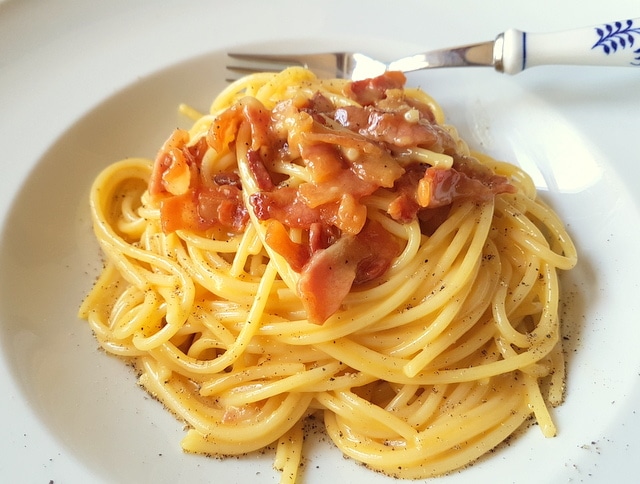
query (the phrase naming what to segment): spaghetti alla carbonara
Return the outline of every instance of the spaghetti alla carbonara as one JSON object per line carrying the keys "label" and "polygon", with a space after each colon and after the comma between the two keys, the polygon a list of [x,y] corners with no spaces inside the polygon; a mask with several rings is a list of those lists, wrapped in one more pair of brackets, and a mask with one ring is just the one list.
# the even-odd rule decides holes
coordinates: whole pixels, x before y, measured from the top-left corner
{"label": "spaghetti alla carbonara", "polygon": [[517,167],[472,152],[445,119],[440,107],[423,91],[407,87],[404,75],[392,72],[365,81],[321,80],[303,68],[290,68],[278,74],[254,74],[230,85],[214,101],[209,115],[183,108],[196,119],[190,130],[175,129],[154,160],[129,158],[107,167],[95,180],[89,197],[95,233],[106,257],[105,269],[80,309],[105,351],[134,361],[143,387],[189,426],[181,447],[188,452],[222,456],[242,454],[269,446],[276,447],[275,464],[285,482],[295,482],[302,457],[305,419],[321,419],[331,440],[346,456],[393,477],[418,478],[440,475],[469,464],[499,444],[533,416],[547,438],[556,433],[548,408],[562,402],[564,373],[558,313],[559,291],[557,272],[575,265],[577,252],[557,215],[538,198],[530,178]]}

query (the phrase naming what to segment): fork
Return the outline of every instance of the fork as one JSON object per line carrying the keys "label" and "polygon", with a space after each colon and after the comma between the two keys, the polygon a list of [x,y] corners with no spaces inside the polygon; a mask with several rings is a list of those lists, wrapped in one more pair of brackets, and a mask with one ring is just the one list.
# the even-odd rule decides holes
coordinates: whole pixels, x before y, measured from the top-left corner
{"label": "fork", "polygon": [[496,40],[425,52],[386,63],[372,58],[362,53],[350,52],[340,52],[309,54],[266,54],[233,52],[227,55],[234,61],[226,68],[237,74],[247,74],[257,72],[275,72],[290,66],[304,66],[322,78],[344,78],[356,80],[377,76],[388,70],[398,70],[406,73],[423,69],[478,66],[493,67],[496,71],[508,74],[516,74],[530,67],[545,65],[635,66],[640,68],[640,17],[563,31],[548,33],[529,33],[515,29],[509,29],[497,36]]}

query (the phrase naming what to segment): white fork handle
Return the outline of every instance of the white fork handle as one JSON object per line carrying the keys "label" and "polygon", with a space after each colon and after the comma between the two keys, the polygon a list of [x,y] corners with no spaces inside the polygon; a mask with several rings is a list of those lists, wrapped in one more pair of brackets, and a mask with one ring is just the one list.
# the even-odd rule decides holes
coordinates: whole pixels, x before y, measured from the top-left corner
{"label": "white fork handle", "polygon": [[640,18],[633,18],[593,26],[552,33],[529,33],[514,29],[510,29],[499,35],[494,44],[494,64],[497,70],[510,74],[516,74],[528,68],[543,65],[561,65],[624,66],[636,66],[640,68]]}

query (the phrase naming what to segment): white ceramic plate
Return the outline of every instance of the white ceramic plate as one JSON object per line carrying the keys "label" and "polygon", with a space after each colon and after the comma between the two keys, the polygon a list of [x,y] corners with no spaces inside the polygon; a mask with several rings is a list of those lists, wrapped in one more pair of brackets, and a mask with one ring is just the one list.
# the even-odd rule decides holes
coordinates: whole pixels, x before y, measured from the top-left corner
{"label": "white ceramic plate", "polygon": [[[638,16],[640,9],[630,1],[537,0],[526,5],[503,1],[370,0],[306,2],[292,0],[219,2],[139,1],[82,2],[66,0],[44,2],[0,0],[0,351],[0,476],[7,482],[278,482],[269,453],[225,460],[186,455],[180,451],[181,425],[136,386],[133,374],[119,361],[100,352],[87,326],[76,318],[77,307],[99,271],[99,255],[88,220],[87,195],[92,178],[107,164],[125,156],[152,156],[174,126],[187,124],[176,112],[177,103],[186,102],[204,111],[224,82],[224,51],[254,45],[266,48],[352,49],[387,58],[436,47],[489,39],[510,26],[532,31],[554,30]],[[563,277],[566,304],[563,315],[567,329],[568,387],[565,404],[553,412],[560,435],[546,440],[535,426],[470,468],[440,479],[444,483],[483,482],[632,482],[640,449],[640,317],[640,253],[635,246],[640,237],[638,122],[640,107],[640,67],[610,70],[574,67],[536,68],[511,78],[486,70],[435,71],[411,75],[409,80],[434,94],[472,146],[519,164],[532,173],[543,195],[565,219],[580,251],[580,266]],[[395,480],[371,472],[344,458],[328,442],[312,437],[303,482],[391,483]]]}

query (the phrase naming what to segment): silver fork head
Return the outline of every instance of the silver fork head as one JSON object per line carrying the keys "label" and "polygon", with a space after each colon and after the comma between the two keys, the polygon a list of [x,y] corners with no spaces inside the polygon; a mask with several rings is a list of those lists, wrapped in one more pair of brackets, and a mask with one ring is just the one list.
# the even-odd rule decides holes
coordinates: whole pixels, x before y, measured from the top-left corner
{"label": "silver fork head", "polygon": [[355,80],[373,77],[383,73],[387,66],[383,63],[360,53],[342,52],[330,53],[308,54],[302,55],[238,53],[229,53],[228,56],[235,62],[227,66],[228,70],[236,74],[245,75],[257,72],[278,72],[289,66],[300,66],[308,69],[321,78],[343,78]]}

